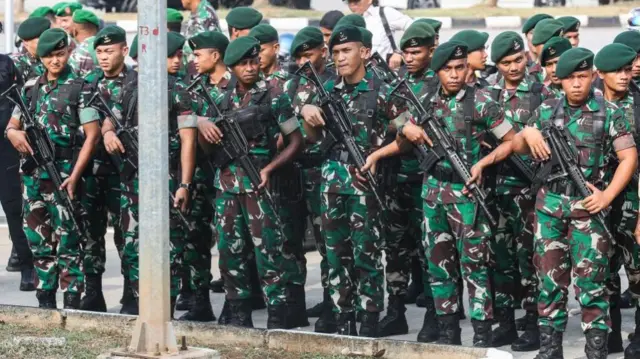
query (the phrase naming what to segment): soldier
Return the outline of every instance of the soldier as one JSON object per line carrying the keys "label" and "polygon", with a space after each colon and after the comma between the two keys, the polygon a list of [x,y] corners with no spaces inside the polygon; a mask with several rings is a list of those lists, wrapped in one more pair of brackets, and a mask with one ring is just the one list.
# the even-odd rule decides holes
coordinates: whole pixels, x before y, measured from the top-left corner
{"label": "soldier", "polygon": [[52,7],[56,14],[56,27],[61,28],[70,35],[73,25],[72,17],[75,11],[79,10],[83,8],[82,4],[75,2],[62,2],[58,3]]}
{"label": "soldier", "polygon": [[[255,38],[245,36],[232,41],[225,52],[224,63],[229,66],[236,79],[217,100],[222,111],[232,117],[240,113],[238,124],[249,142],[251,162],[260,170],[261,182],[258,189],[254,188],[240,162],[233,160],[217,171],[215,184],[218,194],[216,201],[216,215],[219,219],[216,224],[220,257],[220,270],[225,282],[226,297],[231,311],[230,325],[252,327],[251,312],[251,290],[247,260],[247,252],[251,250],[252,242],[263,291],[268,303],[268,329],[291,328],[288,324],[283,267],[283,241],[282,228],[278,228],[275,211],[260,194],[274,171],[292,160],[302,146],[302,137],[299,131],[298,120],[291,109],[291,101],[284,89],[268,86],[266,81],[259,78],[259,43]],[[200,120],[198,128],[208,143],[220,143],[222,133],[212,121]],[[286,147],[275,156],[278,131],[285,137]]]}
{"label": "soldier", "polygon": [[133,39],[131,45],[131,47],[129,51],[129,56],[134,62],[135,63],[133,68],[137,70],[137,66],[138,48],[138,39],[137,34],[136,34]]}
{"label": "soldier", "polygon": [[[619,271],[623,264],[626,270],[629,281],[629,291],[634,298],[640,296],[640,259],[638,253],[638,245],[635,240],[634,233],[638,216],[638,185],[633,179],[613,202],[611,214],[611,226],[614,236],[612,243],[610,262],[610,276],[607,285],[610,307],[611,330],[608,340],[608,353],[616,353],[624,351],[621,334],[620,281]],[[632,78],[631,74],[632,64],[636,59],[637,51],[623,44],[615,43],[603,47],[595,57],[594,63],[598,70],[598,75],[603,84],[604,97],[607,101],[607,105],[614,109],[622,108],[626,116],[626,120],[630,122],[630,128],[635,140],[638,136],[637,125],[637,118],[635,101],[640,98],[636,86],[633,92],[629,90],[629,84]],[[640,352],[640,341],[636,339],[629,345],[624,357],[636,357]],[[640,332],[640,311],[636,310],[636,330]],[[615,170],[615,163],[613,163],[612,169]]]}
{"label": "soldier", "polygon": [[40,17],[45,18],[51,22],[53,25],[55,22],[55,14],[54,10],[50,7],[46,6],[42,6],[35,9],[29,14],[29,18]]}
{"label": "soldier", "polygon": [[188,38],[192,37],[202,32],[211,31],[221,31],[219,20],[215,10],[210,1],[206,0],[182,0],[182,5],[186,10],[190,11],[190,15],[184,36]]}
{"label": "soldier", "polygon": [[87,10],[82,9],[74,12],[73,19],[73,25],[71,29],[71,35],[78,44],[71,55],[69,63],[78,76],[84,77],[90,72],[94,70],[97,65],[97,60],[94,47],[95,35],[97,34],[100,24],[98,17],[93,13]]}
{"label": "soldier", "polygon": [[538,58],[535,62],[528,67],[528,75],[531,76],[531,80],[535,80],[539,82],[544,82],[545,76],[539,63],[539,56],[545,43],[554,36],[562,36],[563,32],[563,24],[557,20],[551,19],[543,19],[537,23],[533,31],[533,34],[531,42],[535,52],[537,54]]}
{"label": "soldier", "polygon": [[[541,283],[538,304],[540,339],[541,347],[538,359],[563,358],[562,337],[567,321],[567,294],[572,272],[575,276],[575,291],[582,310],[582,328],[586,337],[585,351],[588,359],[607,357],[607,317],[609,306],[605,285],[608,274],[608,259],[611,239],[606,236],[605,224],[592,216],[608,207],[629,181],[637,166],[637,153],[634,140],[623,110],[605,107],[604,98],[595,95],[592,89],[593,66],[593,53],[583,48],[572,48],[561,55],[556,67],[556,76],[561,80],[566,96],[562,99],[548,99],[534,112],[527,127],[516,136],[513,145],[514,151],[521,154],[531,153],[536,160],[548,160],[554,155],[539,130],[550,125],[561,127],[579,153],[577,160],[579,169],[588,182],[587,186],[593,194],[585,198],[579,194],[573,182],[562,176],[555,176],[555,180],[543,184],[536,197],[536,221],[534,225],[535,255],[534,260]],[[607,167],[607,160],[614,153],[620,162],[611,181],[605,190],[603,184]],[[549,160],[547,167],[542,170],[546,178],[552,178],[561,168]]]}
{"label": "soldier", "polygon": [[537,48],[532,42],[534,31],[533,31],[537,24],[541,21],[545,19],[554,19],[551,15],[540,13],[532,16],[527,19],[524,23],[522,28],[522,32],[525,36],[527,40],[527,47],[528,51],[526,52],[528,60],[528,64],[527,67],[530,68],[533,64],[537,62],[540,55],[540,53],[536,51]]}
{"label": "soldier", "polygon": [[[92,217],[91,232],[92,237],[88,238],[85,248],[83,261],[86,279],[86,294],[81,303],[81,309],[105,312],[107,308],[102,291],[102,276],[105,270],[106,253],[104,237],[109,224],[114,228],[114,242],[122,263],[122,272],[124,276],[123,302],[135,300],[130,290],[129,277],[123,259],[124,242],[120,218],[120,208],[121,188],[119,169],[105,151],[104,146],[100,143],[94,157],[92,172],[93,187],[94,191],[85,195],[89,198],[87,205]],[[97,92],[107,104],[112,112],[118,116],[122,113],[123,93],[125,87],[136,81],[137,73],[125,65],[125,57],[128,51],[125,29],[115,26],[108,26],[99,32],[92,42],[100,67],[90,72],[86,77],[85,95],[88,99]],[[98,111],[93,107],[82,108],[80,116],[96,116]],[[99,101],[92,104],[104,111]],[[101,116],[102,121],[112,121]],[[125,310],[129,306],[122,303]],[[118,122],[123,118],[117,118]]]}
{"label": "soldier", "polygon": [[435,37],[434,44],[434,48],[437,48],[439,45],[439,33],[442,26],[442,22],[438,20],[434,19],[426,18],[420,18],[422,19],[417,19],[414,21],[419,23],[422,22],[427,24],[431,26],[434,30],[436,34]]}
{"label": "soldier", "polygon": [[22,22],[17,32],[18,37],[22,40],[22,48],[19,53],[10,54],[19,75],[19,81],[23,84],[30,80],[43,74],[45,70],[40,60],[36,55],[36,51],[40,35],[45,31],[50,28],[50,22],[43,18],[30,18]]}
{"label": "soldier", "polygon": [[632,66],[632,74],[633,80],[636,84],[640,84],[640,32],[631,30],[629,31],[625,31],[621,33],[616,36],[613,42],[616,43],[620,43],[628,46],[637,51],[638,55]]}
{"label": "soldier", "polygon": [[[539,349],[539,335],[537,325],[537,308],[538,282],[532,262],[533,252],[533,235],[532,230],[534,197],[530,192],[531,182],[506,162],[498,166],[495,202],[499,215],[498,226],[490,243],[493,266],[491,274],[494,291],[494,315],[499,322],[499,328],[493,332],[493,343],[495,347],[511,344],[514,351],[531,351]],[[551,95],[542,83],[529,81],[526,77],[527,61],[523,39],[520,35],[512,31],[500,33],[492,42],[491,59],[496,65],[501,77],[500,81],[488,89],[493,100],[502,105],[506,118],[518,132],[525,127],[533,111]],[[521,307],[526,310],[525,323],[525,333],[518,340],[514,316],[518,298],[521,300]],[[524,163],[533,169],[534,163],[528,158],[522,157]]]}
{"label": "soldier", "polygon": [[553,37],[545,43],[540,54],[540,64],[545,68],[548,79],[545,83],[545,85],[553,98],[561,99],[564,95],[561,80],[556,75],[556,68],[559,58],[563,53],[572,48],[569,40],[559,36]]}
{"label": "soldier", "polygon": [[278,60],[278,55],[280,48],[278,33],[274,27],[268,24],[259,24],[251,29],[248,35],[257,39],[260,44],[260,71],[262,75],[269,84],[273,86],[282,86],[289,76],[283,69],[281,69]]}
{"label": "soldier", "polygon": [[[56,166],[64,180],[60,188],[55,188],[49,174],[42,168],[30,168],[23,166],[23,176],[25,209],[24,226],[33,254],[38,279],[36,295],[41,308],[56,308],[55,296],[59,283],[64,295],[64,308],[78,309],[84,285],[81,253],[83,238],[71,219],[69,209],[60,204],[56,191],[64,189],[73,200],[81,190],[82,176],[90,161],[92,152],[99,139],[98,118],[78,117],[78,108],[83,102],[80,92],[84,81],[75,76],[68,64],[69,53],[67,33],[59,29],[50,29],[41,34],[36,53],[41,59],[47,71],[36,80],[32,87],[23,89],[22,96],[34,118],[45,130],[47,135],[56,146],[55,157]],[[19,152],[29,155],[34,153],[22,127],[23,123],[21,113],[16,109],[5,131],[5,136]],[[80,125],[86,139],[82,142],[79,132]],[[74,165],[73,157],[77,158]]]}
{"label": "soldier", "polygon": [[575,17],[571,16],[565,16],[555,19],[563,24],[563,37],[569,40],[573,48],[574,47],[578,47],[580,42],[579,29],[581,24],[580,20]]}
{"label": "soldier", "polygon": [[476,71],[481,71],[485,70],[488,56],[486,49],[486,45],[489,35],[485,32],[479,32],[475,30],[462,30],[454,35],[450,40],[463,43],[467,46],[468,52],[467,65],[468,63],[468,73],[466,77],[466,82],[469,86],[473,86],[479,89],[487,87],[489,84],[484,79],[476,77]]}
{"label": "soldier", "polygon": [[333,30],[336,26],[339,21],[345,15],[341,11],[337,10],[332,10],[325,13],[322,17],[319,24],[320,31],[322,32],[325,45],[327,45]]}
{"label": "soldier", "polygon": [[167,27],[168,31],[172,31],[174,32],[181,33],[182,29],[183,16],[181,12],[175,9],[171,8],[167,8],[166,21],[167,19]]}
{"label": "soldier", "polygon": [[243,36],[247,36],[251,29],[259,24],[263,20],[263,15],[255,9],[248,7],[235,7],[227,15],[225,20],[227,21],[229,36],[231,41]]}

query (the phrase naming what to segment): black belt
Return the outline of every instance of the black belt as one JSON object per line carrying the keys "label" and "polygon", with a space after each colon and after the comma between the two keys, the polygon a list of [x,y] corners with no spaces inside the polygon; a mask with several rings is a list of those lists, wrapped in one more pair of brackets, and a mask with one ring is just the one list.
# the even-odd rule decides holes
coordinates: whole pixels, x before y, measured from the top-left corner
{"label": "black belt", "polygon": [[60,147],[56,146],[54,150],[54,155],[56,160],[73,160],[74,156],[74,148],[70,147]]}
{"label": "black belt", "polygon": [[324,156],[318,155],[307,155],[309,156],[304,156],[296,160],[300,165],[303,169],[315,168],[316,167],[321,167],[322,165],[325,161],[326,160]]}
{"label": "black belt", "polygon": [[549,184],[548,187],[551,192],[556,194],[577,197],[581,196],[576,187],[572,182],[565,180],[556,180]]}
{"label": "black belt", "polygon": [[462,178],[452,171],[442,169],[438,167],[435,167],[431,172],[430,170],[430,175],[432,176],[439,181],[444,182],[462,184],[466,183],[461,179]]}

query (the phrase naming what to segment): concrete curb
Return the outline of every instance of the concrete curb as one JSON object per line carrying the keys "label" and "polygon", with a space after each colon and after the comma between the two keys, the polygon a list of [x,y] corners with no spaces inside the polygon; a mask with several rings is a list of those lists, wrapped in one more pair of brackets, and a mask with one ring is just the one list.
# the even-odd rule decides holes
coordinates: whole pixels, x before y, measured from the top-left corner
{"label": "concrete curb", "polygon": [[[197,340],[199,344],[214,348],[218,345],[240,345],[273,349],[281,349],[298,353],[312,352],[329,355],[368,356],[409,359],[433,359],[446,357],[448,359],[473,359],[477,358],[502,359],[513,359],[510,353],[494,349],[471,348],[458,346],[446,346],[404,341],[352,337],[283,330],[244,329],[214,324],[173,321],[174,327],[177,336],[186,336],[188,340]],[[107,333],[132,331],[137,317],[115,314],[95,313],[70,310],[45,310],[29,307],[0,305],[0,322],[46,329],[59,328],[70,330],[95,330]]]}

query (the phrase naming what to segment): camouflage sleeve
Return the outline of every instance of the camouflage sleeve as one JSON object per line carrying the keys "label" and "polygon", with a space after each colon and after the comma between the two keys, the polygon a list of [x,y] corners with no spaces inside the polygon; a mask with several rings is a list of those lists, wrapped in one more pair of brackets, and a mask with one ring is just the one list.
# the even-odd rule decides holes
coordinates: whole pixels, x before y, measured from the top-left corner
{"label": "camouflage sleeve", "polygon": [[509,121],[505,121],[505,116],[504,111],[500,105],[487,96],[481,104],[480,115],[488,129],[493,133],[496,138],[500,139],[508,133],[513,127]]}
{"label": "camouflage sleeve", "polygon": [[[299,115],[304,105],[316,103],[317,97],[316,88],[308,81],[303,78],[299,80],[298,88],[292,93],[296,94],[292,100],[292,104],[294,112]],[[286,84],[292,83],[291,84],[295,83],[295,81],[290,81]],[[286,93],[290,93],[288,88]]]}
{"label": "camouflage sleeve", "polygon": [[[300,119],[294,112],[291,100],[289,96],[286,92],[281,92],[272,102],[272,110],[276,115],[280,130],[284,135],[288,135],[299,129],[300,125]],[[293,80],[288,80],[283,87],[286,89],[293,86],[289,83]]]}
{"label": "camouflage sleeve", "polygon": [[[94,108],[89,105],[92,105],[88,103],[96,90],[86,81],[81,92],[79,99],[78,111],[79,113],[79,120],[81,125],[100,120],[101,116],[99,112]],[[90,81],[91,77],[92,76],[88,76],[85,80]]]}
{"label": "camouflage sleeve", "polygon": [[410,121],[412,121],[413,115],[409,106],[408,102],[405,101],[396,96],[392,96],[393,87],[387,86],[383,86],[384,90],[381,89],[380,96],[384,98],[384,110],[386,117],[390,120],[388,124],[394,131],[396,131],[405,124]]}
{"label": "camouflage sleeve", "polygon": [[194,102],[192,97],[188,91],[186,91],[186,87],[182,82],[177,82],[175,90],[171,92],[170,104],[173,110],[177,115],[178,129],[189,128],[197,128],[197,117],[196,112],[194,109]]}
{"label": "camouflage sleeve", "polygon": [[611,144],[614,152],[616,152],[630,148],[635,146],[635,142],[632,135],[630,123],[634,120],[632,119],[626,119],[626,112],[621,108],[615,109],[609,108],[610,117],[609,136],[611,140]]}

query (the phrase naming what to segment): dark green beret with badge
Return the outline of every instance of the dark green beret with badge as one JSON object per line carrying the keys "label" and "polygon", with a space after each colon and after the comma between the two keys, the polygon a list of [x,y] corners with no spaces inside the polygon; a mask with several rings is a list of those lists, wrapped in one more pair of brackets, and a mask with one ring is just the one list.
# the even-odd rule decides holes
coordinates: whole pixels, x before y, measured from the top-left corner
{"label": "dark green beret with badge", "polygon": [[171,8],[167,8],[167,16],[166,14],[167,23],[182,23],[184,19],[182,13],[179,11],[175,9]]}
{"label": "dark green beret with badge", "polygon": [[[56,15],[60,17],[67,17],[72,16],[75,12],[76,11],[82,9],[82,4],[75,2],[68,2],[66,3],[60,3],[55,5],[54,6],[54,10],[56,11]],[[55,7],[56,5],[60,7],[58,8]]]}
{"label": "dark green beret with badge", "polygon": [[42,6],[37,8],[29,15],[29,18],[41,17],[45,17],[49,15],[55,15],[55,14],[54,10],[50,7],[46,6]]}
{"label": "dark green beret with badge", "polygon": [[629,46],[618,43],[613,43],[603,47],[594,58],[594,64],[597,69],[603,72],[613,72],[617,71],[623,67],[632,64],[637,56],[637,52]]}
{"label": "dark green beret with badge", "polygon": [[258,40],[253,37],[249,36],[245,36],[236,39],[230,42],[225,53],[224,60],[224,64],[228,66],[233,66],[242,60],[246,58],[253,58],[258,56],[260,51],[260,45]]}
{"label": "dark green beret with badge", "polygon": [[167,33],[167,57],[173,56],[178,50],[182,49],[186,40],[185,37],[178,33],[171,31]]}
{"label": "dark green beret with badge", "polygon": [[51,7],[55,14],[59,13],[57,12],[59,11],[68,5],[68,2],[60,2],[55,4]]}
{"label": "dark green beret with badge", "polygon": [[535,14],[535,15],[528,18],[524,23],[522,29],[522,33],[526,34],[535,28],[538,23],[542,20],[547,19],[553,19],[553,17],[552,16],[547,14],[539,13],[540,14]]}
{"label": "dark green beret with badge", "polygon": [[409,26],[403,35],[400,41],[400,48],[404,50],[405,48],[410,47],[426,46],[428,47],[434,45],[435,35],[435,30],[431,26],[426,23],[422,22],[415,22]]}
{"label": "dark green beret with badge", "polygon": [[489,35],[485,32],[481,32],[474,30],[462,30],[455,34],[450,40],[463,43],[467,45],[467,51],[470,52],[476,51],[484,48],[488,39]]}
{"label": "dark green beret with badge", "polygon": [[37,57],[44,57],[55,51],[63,49],[68,46],[68,37],[67,33],[63,30],[59,28],[53,28],[45,31],[40,35],[36,51]]}
{"label": "dark green beret with badge", "polygon": [[532,44],[537,46],[538,45],[543,44],[547,41],[552,37],[557,36],[562,36],[564,27],[562,23],[557,20],[553,19],[545,19],[538,22],[533,31]]}
{"label": "dark green beret with badge", "polygon": [[572,46],[569,40],[563,37],[553,37],[546,42],[541,52],[540,57],[540,64],[545,67],[547,61],[558,57],[568,50],[572,48]]}
{"label": "dark green beret with badge", "polygon": [[434,19],[426,18],[422,18],[414,21],[414,23],[425,23],[431,26],[434,30],[436,34],[437,35],[438,35],[442,26],[442,22]]}
{"label": "dark green beret with badge", "polygon": [[370,31],[363,27],[357,27],[360,29],[362,36],[362,42],[365,47],[369,49],[372,49],[372,39],[373,35]]}
{"label": "dark green beret with badge", "polygon": [[351,25],[353,26],[366,28],[366,23],[364,17],[358,14],[350,14],[343,16],[338,22],[335,27],[336,28],[347,25]]}
{"label": "dark green beret with badge", "polygon": [[431,67],[436,73],[443,67],[451,60],[462,59],[466,59],[468,51],[465,43],[454,41],[449,41],[438,46],[434,52],[431,63]]}
{"label": "dark green beret with badge", "polygon": [[561,55],[556,66],[556,76],[560,79],[566,78],[574,72],[592,69],[593,65],[594,55],[590,50],[578,47],[579,48],[573,48],[568,50]]}
{"label": "dark green beret with badge", "polygon": [[134,59],[136,59],[138,56],[138,35],[136,34],[133,39],[131,45],[130,51],[129,52],[129,56]]}
{"label": "dark green beret with badge", "polygon": [[40,35],[51,27],[51,23],[48,19],[41,17],[35,17],[33,18],[29,18],[22,22],[19,27],[17,31],[17,36],[21,39],[26,41],[31,39],[38,38]]}
{"label": "dark green beret with badge", "polygon": [[240,30],[245,29],[250,29],[258,25],[263,19],[263,15],[258,11],[252,8],[248,7],[236,7],[229,12],[226,17],[227,24],[232,27]]}
{"label": "dark green beret with badge", "polygon": [[78,9],[80,10],[75,11],[73,15],[72,21],[75,23],[80,24],[90,24],[95,26],[98,27],[100,26],[100,21],[96,15],[92,12],[88,10],[82,9]]}
{"label": "dark green beret with badge", "polygon": [[613,42],[616,43],[620,43],[628,46],[635,50],[636,52],[640,53],[640,32],[633,30],[629,30],[621,33],[616,36]]}
{"label": "dark green beret with badge", "polygon": [[322,32],[316,27],[308,26],[299,31],[295,36],[293,40],[291,45],[290,50],[291,55],[295,57],[299,52],[305,51],[319,47],[324,45],[324,41]]}
{"label": "dark green beret with badge", "polygon": [[580,23],[581,25],[580,20],[575,17],[571,16],[565,16],[555,19],[560,22],[564,25],[564,33],[571,32],[575,32],[579,31]]}
{"label": "dark green beret with badge", "polygon": [[94,49],[100,46],[104,45],[106,46],[121,43],[126,43],[126,31],[122,28],[115,25],[111,25],[106,27],[97,33],[95,37],[94,44]]}
{"label": "dark green beret with badge", "polygon": [[208,31],[199,33],[188,40],[188,44],[192,50],[205,49],[216,49],[224,54],[227,48],[229,41],[227,37],[222,33],[218,31]]}
{"label": "dark green beret with badge", "polygon": [[353,42],[358,42],[363,43],[363,39],[362,32],[359,27],[354,26],[350,25],[343,25],[335,28],[332,33],[328,45],[330,51],[332,50],[333,46]]}
{"label": "dark green beret with badge", "polygon": [[266,44],[279,41],[278,31],[271,25],[267,24],[259,24],[251,29],[248,35],[253,37],[257,39],[261,44]]}
{"label": "dark green beret with badge", "polygon": [[523,40],[520,34],[513,31],[507,31],[499,34],[493,41],[491,45],[491,60],[496,64],[503,58],[521,52],[525,49]]}

